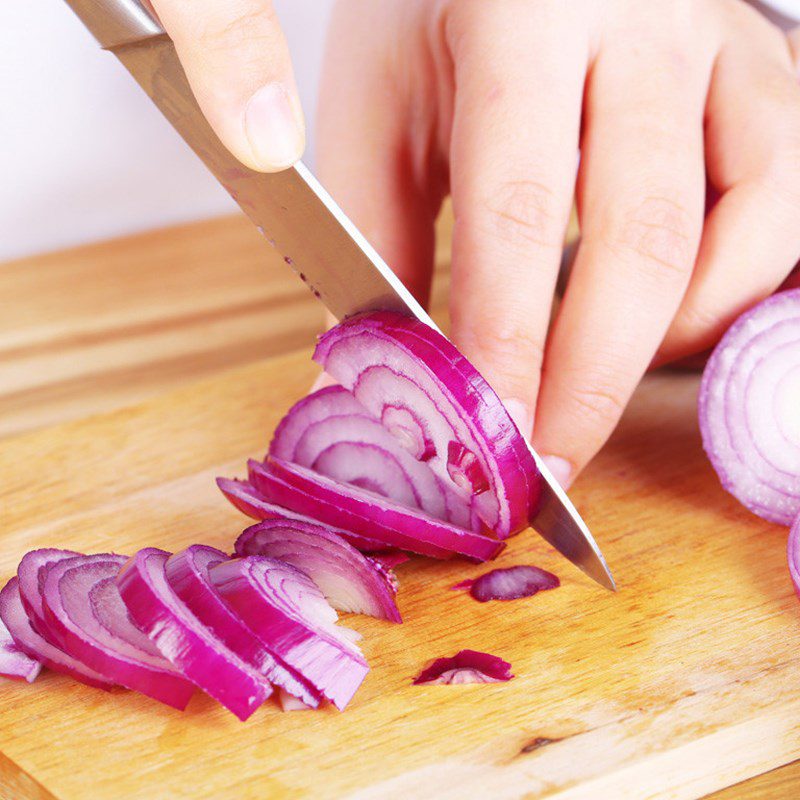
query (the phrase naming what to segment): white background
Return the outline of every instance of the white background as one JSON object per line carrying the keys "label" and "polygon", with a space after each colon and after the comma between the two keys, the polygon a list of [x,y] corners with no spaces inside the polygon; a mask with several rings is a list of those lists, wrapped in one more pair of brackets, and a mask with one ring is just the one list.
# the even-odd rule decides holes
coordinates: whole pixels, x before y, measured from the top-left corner
{"label": "white background", "polygon": [[[102,51],[62,0],[0,0],[0,260],[230,211],[236,207],[111,54]],[[331,0],[276,0],[275,5],[289,41],[309,128],[309,154],[313,160],[313,115],[316,99],[316,85]]]}

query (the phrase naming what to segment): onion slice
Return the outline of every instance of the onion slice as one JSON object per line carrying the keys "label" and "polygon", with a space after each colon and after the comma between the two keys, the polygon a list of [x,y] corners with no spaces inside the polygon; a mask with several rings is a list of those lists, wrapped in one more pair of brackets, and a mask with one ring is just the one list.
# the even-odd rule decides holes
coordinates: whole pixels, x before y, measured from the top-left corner
{"label": "onion slice", "polygon": [[173,591],[166,580],[165,566],[170,554],[155,548],[142,549],[122,567],[116,580],[121,595],[136,625],[149,636],[163,656],[189,679],[242,720],[246,719],[260,706],[270,693],[262,677],[228,648],[190,612]]}
{"label": "onion slice", "polygon": [[719,342],[704,370],[698,406],[700,427],[705,449],[724,487],[753,512],[772,522],[790,525],[800,511],[800,288],[773,295],[740,317]]}
{"label": "onion slice", "polygon": [[348,390],[376,420],[405,420],[403,439],[414,438],[431,444],[435,455],[426,454],[427,464],[453,489],[472,502],[474,514],[498,536],[505,537],[526,527],[532,506],[538,501],[541,477],[523,437],[488,383],[445,337],[418,320],[388,311],[351,317],[321,336],[313,358]]}
{"label": "onion slice", "polygon": [[78,681],[97,688],[110,689],[112,685],[106,677],[92,670],[45,639],[33,628],[21,600],[18,578],[13,576],[0,592],[0,618],[20,650],[31,658],[40,662],[44,666],[54,671],[66,674]]}
{"label": "onion slice", "polygon": [[17,576],[19,580],[19,591],[22,603],[34,629],[43,632],[46,627],[43,608],[42,593],[44,577],[44,570],[51,564],[80,555],[75,551],[51,548],[42,548],[25,553],[17,568]]}
{"label": "onion slice", "polygon": [[450,588],[454,590],[469,590],[472,597],[480,602],[486,602],[492,600],[512,600],[532,596],[541,591],[553,589],[561,586],[558,577],[553,574],[534,566],[521,565],[496,569],[473,579],[464,580]]}
{"label": "onion slice", "polygon": [[299,466],[270,457],[265,464],[249,461],[250,480],[261,493],[269,499],[294,511],[306,514],[324,523],[381,541],[383,548],[397,548],[444,559],[457,553],[482,561],[495,557],[503,547],[503,543],[430,517],[358,488],[339,483]]}
{"label": "onion slice", "polygon": [[117,573],[128,558],[109,553],[90,556],[79,555],[53,562],[43,568],[42,600],[46,630],[64,651],[115,683],[143,694],[180,710],[186,707],[194,691],[194,686],[180,675],[160,654],[151,642],[132,622],[115,583]]}
{"label": "onion slice", "polygon": [[483,652],[465,649],[450,657],[443,657],[435,660],[414,679],[413,685],[489,683],[507,682],[515,676],[511,672],[511,664],[496,656]]}
{"label": "onion slice", "polygon": [[320,699],[319,693],[297,673],[278,661],[228,605],[223,599],[210,579],[209,572],[210,568],[227,560],[228,556],[216,549],[205,545],[194,545],[169,557],[165,566],[166,578],[175,593],[194,615],[234,653],[257,671],[267,685],[272,684],[300,699],[307,706],[316,708]]}
{"label": "onion slice", "polygon": [[40,661],[29,656],[16,644],[11,634],[4,624],[0,619],[0,675],[8,678],[25,680],[29,683],[33,682],[40,672],[42,665]]}
{"label": "onion slice", "polygon": [[800,515],[798,515],[793,524],[788,537],[788,561],[790,573],[798,597],[800,597]]}
{"label": "onion slice", "polygon": [[211,579],[227,603],[275,656],[302,675],[339,709],[344,709],[370,669],[358,647],[336,626],[337,614],[310,578],[291,565],[269,558],[249,556],[216,564],[209,571]]}
{"label": "onion slice", "polygon": [[402,620],[394,598],[395,590],[388,573],[330,529],[320,525],[287,520],[268,520],[244,530],[235,543],[235,551],[239,556],[260,555],[281,560],[298,568],[314,581],[333,607],[339,611],[365,614],[398,623]]}

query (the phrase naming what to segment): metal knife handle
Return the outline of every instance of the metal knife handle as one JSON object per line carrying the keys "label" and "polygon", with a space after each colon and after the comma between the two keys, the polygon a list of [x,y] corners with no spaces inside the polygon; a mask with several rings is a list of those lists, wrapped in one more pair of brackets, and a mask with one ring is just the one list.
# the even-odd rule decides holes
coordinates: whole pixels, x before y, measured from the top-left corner
{"label": "metal knife handle", "polygon": [[113,49],[120,46],[131,44],[166,33],[148,0],[65,0],[104,49]]}

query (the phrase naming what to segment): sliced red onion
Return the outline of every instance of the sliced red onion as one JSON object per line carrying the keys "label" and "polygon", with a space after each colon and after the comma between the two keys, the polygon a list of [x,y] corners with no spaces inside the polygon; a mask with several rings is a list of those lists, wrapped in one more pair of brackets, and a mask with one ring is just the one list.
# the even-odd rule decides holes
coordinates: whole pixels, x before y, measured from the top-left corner
{"label": "sliced red onion", "polygon": [[725,488],[753,512],[770,521],[789,526],[800,511],[800,351],[800,288],[773,295],[739,318],[721,340],[705,368],[699,399],[699,419],[705,449]]}
{"label": "sliced red onion", "polygon": [[305,706],[317,707],[320,699],[319,693],[301,676],[276,659],[244,622],[237,616],[223,599],[210,579],[209,572],[211,567],[228,559],[226,555],[217,549],[202,545],[194,545],[169,557],[165,566],[166,578],[175,593],[194,615],[234,653],[243,661],[255,669],[267,685],[274,684],[284,691],[303,699]]}
{"label": "sliced red onion", "polygon": [[467,499],[471,498],[469,490],[453,480],[448,467],[451,442],[455,442],[474,456],[476,468],[470,468],[470,484],[482,473],[488,486],[487,490],[472,498],[475,511],[482,521],[498,535],[504,537],[525,528],[532,504],[538,499],[540,476],[526,443],[494,392],[476,370],[445,338],[423,323],[392,312],[379,312],[348,319],[321,337],[314,358],[327,372],[340,381],[376,419],[381,420],[390,406],[394,417],[400,408],[404,419],[412,419],[425,438],[433,443],[435,454],[427,463],[447,482]]}
{"label": "sliced red onion", "polygon": [[435,446],[426,429],[423,428],[420,420],[406,408],[396,405],[385,405],[381,417],[381,424],[395,437],[402,447],[406,450],[416,459],[422,462],[428,462],[436,453]]}
{"label": "sliced red onion", "polygon": [[486,653],[466,649],[459,652],[454,656],[438,658],[431,665],[421,672],[413,682],[415,685],[489,683],[507,682],[515,676],[510,671],[512,667],[510,663],[496,656]]}
{"label": "sliced red onion", "polygon": [[0,618],[19,649],[31,658],[36,660],[51,670],[65,674],[83,683],[97,688],[110,689],[112,685],[104,676],[94,671],[50,643],[34,630],[21,601],[18,578],[14,576],[0,592]]}
{"label": "sliced red onion", "polygon": [[357,646],[344,635],[336,624],[337,614],[310,578],[293,566],[270,558],[249,556],[216,564],[209,572],[212,581],[231,608],[251,629],[271,652],[299,673],[340,710],[344,709],[368,672],[368,666]]}
{"label": "sliced red onion", "polygon": [[0,619],[0,676],[15,679],[23,679],[29,683],[33,682],[40,672],[42,664],[39,660],[30,657],[17,645],[4,623]]}
{"label": "sliced red onion", "polygon": [[[417,460],[377,421],[342,387],[329,387],[302,400],[291,409],[278,427],[270,447],[270,455],[311,469],[332,479],[372,491],[411,508],[418,508],[435,517],[460,524],[469,524],[470,516],[467,502],[444,484],[427,465]],[[323,417],[323,409],[330,415]]]}
{"label": "sliced red onion", "polygon": [[81,555],[51,563],[43,568],[44,578],[42,596],[44,616],[47,631],[65,652],[117,684],[139,692],[180,710],[186,707],[194,691],[194,686],[180,675],[160,654],[150,641],[132,622],[115,583],[117,573],[128,558],[110,554],[89,556]]}
{"label": "sliced red onion", "polygon": [[398,623],[402,620],[394,598],[395,590],[386,572],[335,533],[319,524],[310,524],[286,520],[267,520],[245,530],[236,541],[235,550],[239,556],[259,555],[281,560],[298,568],[314,581],[331,605],[339,611],[364,614]]}
{"label": "sliced red onion", "polygon": [[472,597],[480,602],[486,602],[492,600],[512,600],[532,596],[541,591],[553,589],[561,586],[558,577],[553,574],[534,566],[521,565],[511,567],[495,569],[474,579],[465,580],[451,587],[454,590],[460,589],[469,590]]}
{"label": "sliced red onion", "polygon": [[390,550],[392,549],[370,553],[369,558],[373,561],[381,566],[385,570],[393,570],[395,567],[407,562],[410,560],[408,555],[399,550]]}
{"label": "sliced red onion", "polygon": [[42,548],[25,553],[17,568],[17,576],[19,580],[19,590],[22,603],[34,629],[43,632],[45,627],[42,594],[44,578],[44,568],[51,564],[80,555],[75,551],[51,548]]}
{"label": "sliced red onion", "polygon": [[459,528],[398,505],[387,499],[332,480],[299,466],[271,458],[265,464],[249,461],[249,478],[259,491],[271,500],[290,509],[310,516],[326,524],[351,531],[381,541],[383,547],[397,548],[444,559],[455,552],[482,561],[495,557],[502,550],[503,543],[470,531]]}
{"label": "sliced red onion", "polygon": [[448,446],[447,465],[447,471],[453,483],[473,495],[481,494],[490,488],[489,483],[476,455],[459,442],[451,441]]}
{"label": "sliced red onion", "polygon": [[[243,481],[234,479],[216,478],[217,485],[229,501],[242,512],[256,520],[275,519],[287,519],[310,524],[320,524],[317,520],[305,515],[293,512],[287,508],[269,502],[264,495],[255,488],[250,481]],[[337,534],[345,539],[362,552],[381,551],[387,546],[382,542],[366,536],[328,526]]]}
{"label": "sliced red onion", "polygon": [[124,565],[116,579],[119,591],[136,625],[147,634],[164,657],[189,679],[242,720],[247,719],[270,694],[263,677],[237,656],[188,610],[169,586],[165,574],[165,566],[170,554],[154,548],[142,549]]}
{"label": "sliced red onion", "polygon": [[788,541],[788,561],[790,573],[798,597],[800,597],[800,513],[795,520],[790,531]]}

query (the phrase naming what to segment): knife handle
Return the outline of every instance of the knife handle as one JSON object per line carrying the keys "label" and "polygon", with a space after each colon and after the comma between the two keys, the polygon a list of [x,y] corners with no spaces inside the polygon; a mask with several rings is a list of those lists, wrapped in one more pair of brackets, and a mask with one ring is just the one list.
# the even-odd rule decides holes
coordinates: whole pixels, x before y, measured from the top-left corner
{"label": "knife handle", "polygon": [[146,39],[166,34],[148,0],[65,0],[97,40],[103,49],[111,50],[117,47],[136,43]]}

